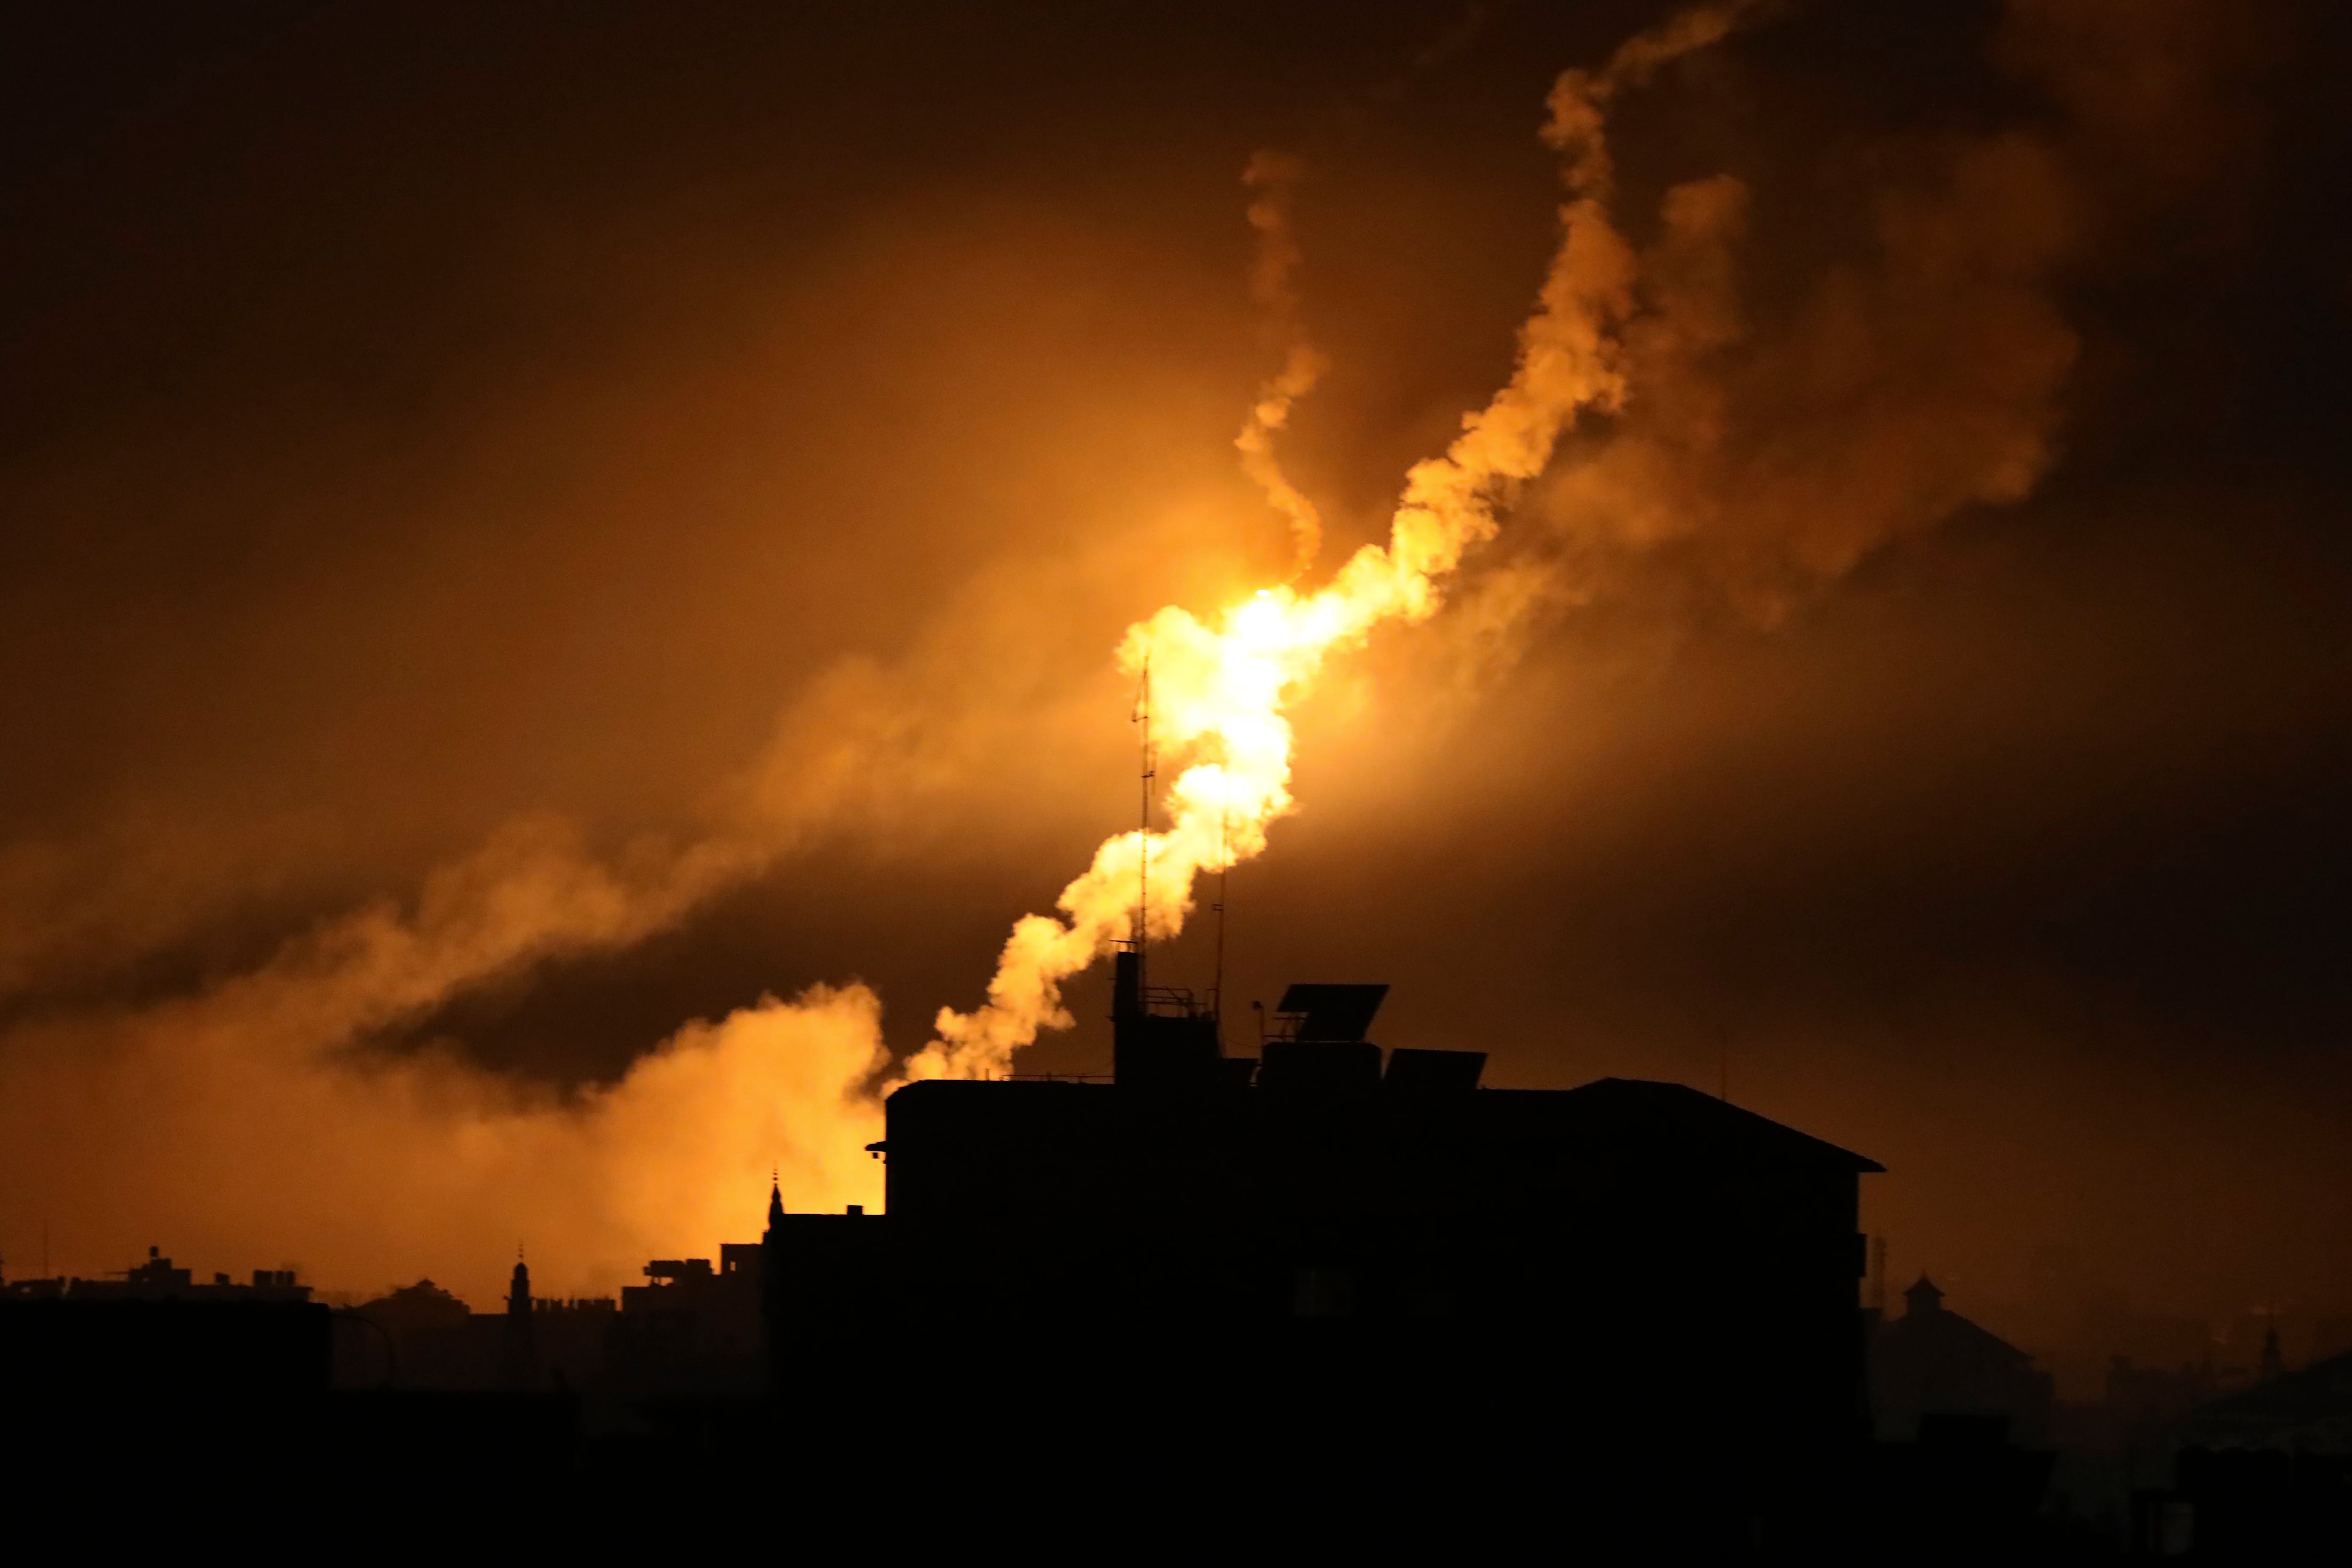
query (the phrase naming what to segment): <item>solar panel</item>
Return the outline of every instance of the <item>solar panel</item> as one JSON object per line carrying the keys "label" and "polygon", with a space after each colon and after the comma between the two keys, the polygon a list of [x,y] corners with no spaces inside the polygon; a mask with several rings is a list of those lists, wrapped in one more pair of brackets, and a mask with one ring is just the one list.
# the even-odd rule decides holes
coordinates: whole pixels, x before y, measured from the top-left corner
{"label": "solar panel", "polygon": [[1296,984],[1286,988],[1276,1012],[1302,1018],[1296,1038],[1304,1041],[1362,1041],[1390,987],[1386,984]]}

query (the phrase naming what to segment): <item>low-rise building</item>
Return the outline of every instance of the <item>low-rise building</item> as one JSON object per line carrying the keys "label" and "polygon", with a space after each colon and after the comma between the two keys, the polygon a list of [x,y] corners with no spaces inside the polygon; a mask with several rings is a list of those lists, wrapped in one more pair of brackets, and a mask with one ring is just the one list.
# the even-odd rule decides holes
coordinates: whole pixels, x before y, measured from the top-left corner
{"label": "low-rise building", "polygon": [[1906,1315],[1878,1326],[1870,1357],[1872,1410],[1877,1436],[1904,1442],[1917,1436],[1924,1418],[1930,1416],[1992,1416],[2004,1422],[2011,1440],[2036,1447],[2049,1441],[2053,1384],[2028,1353],[1943,1305],[1944,1292],[1924,1275],[1906,1293]]}

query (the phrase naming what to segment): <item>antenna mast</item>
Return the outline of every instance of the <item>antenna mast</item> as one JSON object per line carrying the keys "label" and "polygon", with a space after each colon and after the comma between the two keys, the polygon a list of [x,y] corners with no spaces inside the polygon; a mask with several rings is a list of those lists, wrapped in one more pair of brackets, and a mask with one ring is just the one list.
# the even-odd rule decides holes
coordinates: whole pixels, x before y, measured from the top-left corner
{"label": "antenna mast", "polygon": [[1139,837],[1139,897],[1133,931],[1133,941],[1137,957],[1138,991],[1140,995],[1144,983],[1145,954],[1148,928],[1148,885],[1152,785],[1156,775],[1150,725],[1150,664],[1148,653],[1143,664],[1133,721],[1140,725],[1141,739],[1140,805],[1140,831]]}
{"label": "antenna mast", "polygon": [[1229,802],[1221,806],[1220,826],[1221,861],[1219,867],[1217,895],[1213,909],[1216,918],[1214,970],[1211,995],[1211,1016],[1222,1041],[1222,1007],[1226,925],[1227,887],[1231,866]]}

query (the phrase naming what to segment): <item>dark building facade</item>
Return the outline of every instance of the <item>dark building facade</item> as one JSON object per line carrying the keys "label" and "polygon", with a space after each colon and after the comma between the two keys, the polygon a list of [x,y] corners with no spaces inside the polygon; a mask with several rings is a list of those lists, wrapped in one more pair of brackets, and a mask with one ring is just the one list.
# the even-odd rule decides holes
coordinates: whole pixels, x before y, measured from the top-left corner
{"label": "dark building facade", "polygon": [[1043,1426],[1184,1445],[1181,1434],[1241,1424],[1258,1443],[1305,1459],[1396,1443],[1474,1464],[1561,1463],[1682,1476],[1717,1500],[1788,1489],[1785,1472],[1849,1454],[1866,1438],[1858,1181],[1875,1163],[1684,1086],[1611,1079],[1563,1091],[1482,1089],[1483,1053],[1381,1048],[1365,1037],[1385,987],[1293,986],[1260,1059],[1227,1058],[1200,1008],[1143,988],[1134,953],[1122,952],[1117,977],[1114,1081],[920,1081],[887,1101],[887,1216],[771,1216],[769,1313],[780,1364],[807,1363],[795,1351],[882,1330],[901,1345],[969,1349],[931,1362],[926,1396],[1003,1418],[1026,1411]]}
{"label": "dark building facade", "polygon": [[615,1387],[627,1393],[752,1396],[762,1388],[764,1251],[759,1243],[723,1243],[716,1270],[710,1258],[655,1259],[645,1266],[646,1284],[622,1289],[619,1312],[611,1322],[607,1373]]}
{"label": "dark building facade", "polygon": [[[287,1452],[327,1391],[334,1360],[331,1315],[288,1269],[257,1269],[247,1282],[219,1273],[204,1282],[152,1247],[147,1259],[111,1278],[41,1280],[32,1289],[0,1293],[0,1402],[16,1445],[5,1472],[21,1484],[44,1466],[83,1464],[199,1468],[214,1455]],[[192,1453],[184,1424],[195,1415],[203,1421],[203,1441]]]}

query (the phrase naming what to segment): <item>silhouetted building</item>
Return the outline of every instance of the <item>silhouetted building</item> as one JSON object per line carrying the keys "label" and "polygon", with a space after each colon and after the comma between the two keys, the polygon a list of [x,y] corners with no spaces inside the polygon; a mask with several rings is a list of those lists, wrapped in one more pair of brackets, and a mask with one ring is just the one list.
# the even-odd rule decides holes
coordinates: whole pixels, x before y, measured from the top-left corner
{"label": "silhouetted building", "polygon": [[2144,1500],[2140,1536],[2152,1542],[2162,1527],[2202,1560],[2235,1563],[2341,1563],[2352,1561],[2352,1353],[2276,1375],[2205,1404],[2185,1416],[2172,1489]]}
{"label": "silhouetted building", "polygon": [[2329,1359],[2296,1372],[2283,1373],[2252,1386],[2212,1400],[2187,1414],[2183,1435],[2188,1443],[2213,1448],[2269,1448],[2352,1457],[2352,1353]]}
{"label": "silhouetted building", "polygon": [[551,1299],[531,1296],[528,1268],[518,1261],[503,1311],[477,1314],[466,1302],[427,1279],[337,1314],[336,1384],[341,1388],[458,1391],[534,1391],[557,1384],[575,1390],[594,1385],[604,1378],[615,1306],[612,1298]]}
{"label": "silhouetted building", "polygon": [[469,1305],[429,1279],[391,1290],[353,1309],[344,1316],[360,1321],[361,1329],[338,1333],[338,1382],[349,1386],[418,1389],[488,1389],[499,1382],[499,1342],[478,1330]]}
{"label": "silhouetted building", "polygon": [[774,1215],[771,1230],[778,1356],[817,1343],[835,1356],[887,1342],[983,1351],[927,1363],[930,1399],[1147,1446],[1237,1424],[1277,1463],[1323,1464],[1381,1442],[1406,1444],[1428,1464],[1570,1464],[1593,1479],[1666,1476],[1734,1514],[1799,1472],[1857,1448],[1864,1435],[1858,1187],[1872,1161],[1680,1085],[1611,1079],[1563,1091],[1481,1089],[1483,1052],[1382,1049],[1365,1037],[1385,986],[1293,986],[1258,1062],[1222,1056],[1213,1020],[1179,994],[1144,991],[1136,953],[1121,952],[1115,973],[1114,1082],[923,1080],[887,1101],[887,1217]]}
{"label": "silhouetted building", "polygon": [[520,1255],[512,1271],[505,1317],[501,1329],[500,1374],[502,1386],[512,1389],[535,1388],[542,1379],[536,1350],[533,1305],[528,1266]]}
{"label": "silhouetted building", "polygon": [[608,1363],[613,1327],[617,1319],[616,1302],[610,1297],[566,1299],[534,1298],[532,1303],[532,1339],[536,1374],[541,1382],[573,1390],[593,1387],[603,1381]]}
{"label": "silhouetted building", "polygon": [[465,1322],[471,1315],[471,1309],[460,1299],[427,1278],[409,1286],[395,1288],[382,1297],[362,1304],[357,1310],[384,1321],[387,1326],[403,1331],[421,1328],[447,1327]]}
{"label": "silhouetted building", "polygon": [[752,1394],[762,1387],[765,1344],[762,1328],[763,1250],[759,1244],[729,1243],[722,1245],[717,1270],[709,1258],[656,1259],[644,1266],[648,1284],[624,1288],[611,1335],[608,1372],[621,1388],[635,1394]]}
{"label": "silhouetted building", "polygon": [[116,1279],[39,1282],[47,1288],[0,1296],[0,1403],[19,1432],[46,1431],[53,1440],[114,1443],[163,1412],[205,1411],[226,1436],[280,1424],[327,1391],[331,1367],[331,1319],[289,1270],[257,1270],[247,1283],[219,1273],[205,1283],[151,1247],[148,1258]]}
{"label": "silhouetted building", "polygon": [[66,1283],[63,1294],[80,1300],[203,1300],[301,1302],[310,1300],[311,1288],[299,1283],[292,1269],[254,1269],[248,1281],[236,1281],[228,1273],[215,1272],[208,1282],[196,1282],[192,1270],[177,1268],[172,1258],[161,1255],[159,1247],[150,1246],[147,1261],[124,1270],[120,1279],[86,1279],[76,1277]]}
{"label": "silhouetted building", "polygon": [[847,1349],[871,1347],[909,1318],[899,1260],[890,1245],[894,1233],[884,1216],[867,1216],[857,1205],[840,1215],[787,1213],[779,1188],[772,1188],[761,1247],[769,1386],[776,1397],[793,1400],[844,1398],[865,1370],[839,1352]]}
{"label": "silhouetted building", "polygon": [[2052,1378],[2036,1368],[2028,1353],[1942,1305],[1943,1292],[1924,1276],[1906,1292],[1906,1314],[1878,1328],[1870,1361],[1873,1416],[1878,1436],[1906,1441],[1917,1435],[1923,1416],[1932,1415],[1998,1416],[2007,1420],[2009,1436],[2028,1446],[2047,1442],[2053,1394]]}

